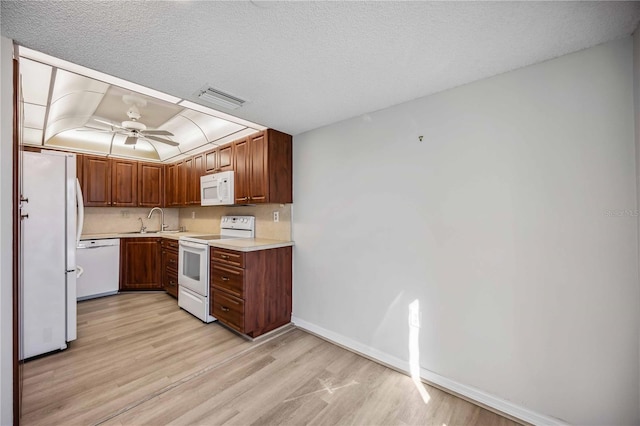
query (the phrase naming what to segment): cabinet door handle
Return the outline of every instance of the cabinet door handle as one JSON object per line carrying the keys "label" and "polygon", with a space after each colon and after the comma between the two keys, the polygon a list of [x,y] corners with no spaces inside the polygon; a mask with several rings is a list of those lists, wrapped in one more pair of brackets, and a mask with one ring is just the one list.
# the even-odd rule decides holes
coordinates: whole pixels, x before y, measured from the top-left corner
{"label": "cabinet door handle", "polygon": [[220,255],[220,258],[225,259],[229,259],[229,256],[227,255]]}
{"label": "cabinet door handle", "polygon": [[228,312],[231,310],[227,307],[223,306],[221,306],[221,310],[224,312]]}
{"label": "cabinet door handle", "polygon": [[227,281],[231,280],[229,278],[225,276],[221,276],[221,278],[223,281]]}

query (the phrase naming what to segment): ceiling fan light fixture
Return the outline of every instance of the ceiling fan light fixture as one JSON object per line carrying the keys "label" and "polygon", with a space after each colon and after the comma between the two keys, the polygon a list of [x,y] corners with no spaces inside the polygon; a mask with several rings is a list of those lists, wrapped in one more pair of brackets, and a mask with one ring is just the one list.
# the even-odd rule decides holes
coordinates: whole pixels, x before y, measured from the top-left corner
{"label": "ceiling fan light fixture", "polygon": [[246,101],[233,96],[208,86],[205,86],[197,92],[197,97],[206,102],[229,109],[235,110],[243,106]]}
{"label": "ceiling fan light fixture", "polygon": [[146,130],[146,125],[137,121],[126,121],[122,122],[122,127],[132,130],[142,131]]}

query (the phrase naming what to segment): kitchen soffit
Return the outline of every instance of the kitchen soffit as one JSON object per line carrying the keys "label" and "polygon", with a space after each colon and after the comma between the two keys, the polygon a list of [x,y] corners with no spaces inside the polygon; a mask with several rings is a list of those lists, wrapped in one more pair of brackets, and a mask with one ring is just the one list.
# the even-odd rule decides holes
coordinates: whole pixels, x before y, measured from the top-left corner
{"label": "kitchen soffit", "polygon": [[[88,153],[154,161],[174,161],[189,155],[204,151],[261,130],[266,127],[205,107],[149,89],[22,47],[20,53],[24,126],[23,139],[25,144],[33,146],[57,148]],[[175,147],[153,140],[140,137],[135,145],[125,145],[127,135],[112,133],[122,122],[132,120],[128,114],[133,104],[140,116],[137,121],[144,124],[149,130],[166,130],[174,135],[161,137],[179,143]]]}

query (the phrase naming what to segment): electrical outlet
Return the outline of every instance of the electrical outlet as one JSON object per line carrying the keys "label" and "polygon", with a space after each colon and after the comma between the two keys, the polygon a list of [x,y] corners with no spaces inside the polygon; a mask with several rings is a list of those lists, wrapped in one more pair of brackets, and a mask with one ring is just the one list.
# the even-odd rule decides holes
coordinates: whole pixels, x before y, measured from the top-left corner
{"label": "electrical outlet", "polygon": [[279,223],[279,213],[278,211],[274,211],[273,214],[273,221],[277,223],[278,221]]}
{"label": "electrical outlet", "polygon": [[121,214],[123,218],[128,218],[129,216],[129,211],[127,210],[123,210],[122,209]]}
{"label": "electrical outlet", "polygon": [[191,214],[191,218],[194,219],[196,218],[196,214],[195,211],[192,211]]}

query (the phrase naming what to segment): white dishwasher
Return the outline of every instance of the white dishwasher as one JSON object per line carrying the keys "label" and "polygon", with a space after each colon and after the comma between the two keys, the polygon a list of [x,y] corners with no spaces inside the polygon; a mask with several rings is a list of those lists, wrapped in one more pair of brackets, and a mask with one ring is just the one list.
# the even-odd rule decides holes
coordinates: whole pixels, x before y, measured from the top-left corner
{"label": "white dishwasher", "polygon": [[76,253],[77,273],[77,300],[79,301],[118,293],[119,287],[119,275],[120,239],[99,239],[97,240],[81,240],[78,245]]}

